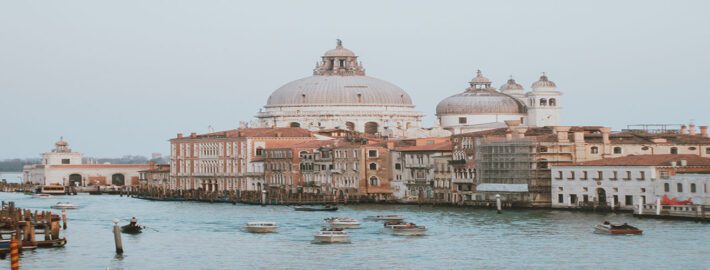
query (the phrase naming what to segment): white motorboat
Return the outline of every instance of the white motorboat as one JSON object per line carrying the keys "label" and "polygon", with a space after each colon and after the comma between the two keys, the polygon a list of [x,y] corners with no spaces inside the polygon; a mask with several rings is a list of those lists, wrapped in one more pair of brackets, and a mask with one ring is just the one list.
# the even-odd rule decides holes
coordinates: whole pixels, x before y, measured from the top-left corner
{"label": "white motorboat", "polygon": [[351,229],[360,228],[360,223],[357,219],[347,218],[332,217],[330,218],[326,218],[325,221],[327,223],[333,228],[344,229]]}
{"label": "white motorboat", "polygon": [[40,198],[44,199],[53,198],[55,197],[49,194],[35,194],[31,196],[34,198]]}
{"label": "white motorboat", "polygon": [[348,233],[340,229],[323,229],[314,235],[314,243],[349,243],[350,241]]}
{"label": "white motorboat", "polygon": [[387,222],[394,221],[403,221],[404,219],[405,218],[400,215],[392,214],[388,215],[384,215],[370,216],[366,218],[366,220],[377,221],[383,221]]}
{"label": "white motorboat", "polygon": [[427,229],[426,226],[421,226],[411,223],[403,225],[391,225],[392,232],[394,235],[409,236],[420,236],[425,234]]}
{"label": "white motorboat", "polygon": [[67,202],[59,202],[56,204],[51,206],[51,208],[56,209],[78,209],[79,207],[80,206]]}
{"label": "white motorboat", "polygon": [[254,233],[271,233],[275,232],[278,228],[277,224],[275,222],[261,221],[258,221],[254,222],[249,222],[244,225],[244,229],[249,232]]}

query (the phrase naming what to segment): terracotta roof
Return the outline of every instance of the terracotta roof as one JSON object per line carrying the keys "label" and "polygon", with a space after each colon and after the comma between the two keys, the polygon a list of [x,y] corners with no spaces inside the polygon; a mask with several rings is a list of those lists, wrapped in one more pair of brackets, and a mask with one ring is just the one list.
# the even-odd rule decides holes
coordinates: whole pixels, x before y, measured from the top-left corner
{"label": "terracotta roof", "polygon": [[170,165],[168,164],[157,164],[157,167],[153,169],[144,170],[138,171],[141,172],[157,173],[164,172],[170,172]]}
{"label": "terracotta roof", "polygon": [[672,166],[671,162],[676,162],[676,166],[680,166],[681,160],[685,160],[687,162],[687,166],[710,166],[710,158],[704,158],[697,155],[677,155],[666,154],[662,155],[633,155],[615,158],[610,158],[579,163],[572,165],[559,165],[562,166]]}
{"label": "terracotta roof", "polygon": [[[710,144],[710,138],[697,135],[681,134],[674,133],[656,134],[640,132],[619,132],[610,134],[610,142],[613,144],[688,144]],[[585,142],[592,143],[602,143],[602,133],[585,134]]]}
{"label": "terracotta roof", "polygon": [[176,139],[215,138],[261,137],[312,137],[311,132],[305,129],[290,127],[286,127],[282,128],[243,128],[231,130],[209,133],[196,135],[196,137],[185,136],[181,138],[173,138]]}
{"label": "terracotta roof", "polygon": [[452,151],[452,144],[449,140],[449,142],[438,143],[434,144],[427,144],[416,146],[412,146],[396,148],[395,151],[406,152],[428,151]]}

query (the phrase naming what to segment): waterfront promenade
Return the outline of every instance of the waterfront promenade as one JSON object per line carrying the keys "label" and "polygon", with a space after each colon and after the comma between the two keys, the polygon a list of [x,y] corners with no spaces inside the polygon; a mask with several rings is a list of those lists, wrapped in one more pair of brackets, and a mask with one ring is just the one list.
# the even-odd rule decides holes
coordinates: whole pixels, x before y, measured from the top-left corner
{"label": "waterfront promenade", "polygon": [[[336,213],[297,212],[286,206],[262,206],[239,204],[215,204],[192,202],[158,202],[108,195],[94,196],[85,194],[51,199],[34,199],[27,195],[0,192],[0,200],[15,201],[19,207],[42,210],[59,201],[69,201],[81,205],[81,209],[69,211],[68,245],[64,248],[29,251],[22,255],[21,264],[24,269],[104,269],[108,267],[120,269],[253,269],[257,268],[280,269],[323,269],[327,268],[370,269],[395,268],[420,269],[578,268],[701,269],[707,266],[706,254],[710,253],[708,225],[694,222],[638,219],[629,214],[604,214],[547,210],[508,210],[499,215],[490,209],[481,209],[402,205],[346,205]],[[409,220],[430,227],[429,235],[422,237],[398,237],[382,232],[381,223],[363,222],[363,228],[351,232],[352,243],[343,245],[317,245],[311,243],[313,233],[321,227],[323,218],[331,216],[345,216],[362,219],[367,215],[400,213]],[[121,257],[115,257],[111,227],[113,218],[121,218],[125,224],[130,216],[136,216],[141,223],[151,228],[140,235],[123,235],[125,254]],[[592,226],[604,220],[633,223],[645,230],[643,236],[612,237],[592,233]],[[281,227],[278,234],[258,235],[241,232],[240,225],[253,220],[277,221]]]}

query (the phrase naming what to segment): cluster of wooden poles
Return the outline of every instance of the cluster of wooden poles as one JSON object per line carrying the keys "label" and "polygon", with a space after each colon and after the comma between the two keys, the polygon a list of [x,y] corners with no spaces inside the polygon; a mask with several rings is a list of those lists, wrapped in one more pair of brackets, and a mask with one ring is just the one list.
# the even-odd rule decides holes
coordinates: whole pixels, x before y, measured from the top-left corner
{"label": "cluster of wooden poles", "polygon": [[[5,203],[3,200],[0,212],[0,242],[10,242],[8,250],[0,249],[0,253],[4,254],[9,252],[11,256],[11,264],[13,268],[17,261],[14,255],[24,250],[40,248],[61,247],[66,244],[66,239],[60,237],[60,230],[67,227],[66,216],[66,210],[62,210],[62,217],[49,211],[32,211],[28,209],[16,208],[13,202]],[[43,235],[43,238],[37,239],[37,234]],[[60,225],[60,221],[63,221],[63,226]]]}

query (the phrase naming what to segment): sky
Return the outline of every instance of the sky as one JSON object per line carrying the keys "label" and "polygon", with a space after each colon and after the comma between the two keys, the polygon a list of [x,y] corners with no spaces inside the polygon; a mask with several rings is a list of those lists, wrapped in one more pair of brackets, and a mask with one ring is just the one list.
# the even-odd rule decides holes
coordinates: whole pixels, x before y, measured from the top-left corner
{"label": "sky", "polygon": [[512,76],[527,89],[545,71],[562,93],[562,125],[603,125],[618,130],[637,123],[709,124],[707,100],[710,96],[707,79],[710,69],[709,1],[272,1],[130,1],[67,1],[0,1],[0,158],[32,158],[51,149],[61,135],[77,150],[95,158],[170,152],[168,140],[177,134],[238,128],[239,121],[252,120],[271,92],[290,81],[311,75],[315,62],[341,38],[345,46],[359,55],[369,75],[389,81],[408,91],[418,110],[425,114],[424,126],[434,125],[436,103],[465,89],[478,68],[498,87]]}

